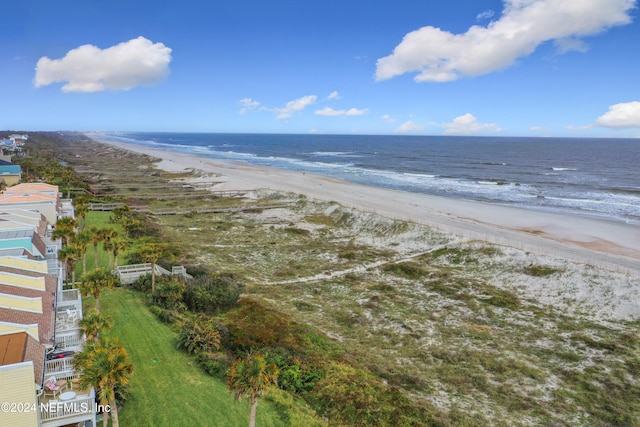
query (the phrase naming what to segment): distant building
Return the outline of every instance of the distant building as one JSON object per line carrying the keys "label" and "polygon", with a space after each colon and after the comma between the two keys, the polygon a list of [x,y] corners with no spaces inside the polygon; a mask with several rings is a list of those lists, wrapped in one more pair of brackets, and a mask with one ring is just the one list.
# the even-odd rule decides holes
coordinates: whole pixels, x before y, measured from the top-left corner
{"label": "distant building", "polygon": [[21,177],[21,166],[12,163],[4,160],[0,160],[0,179],[8,186],[12,186],[20,183]]}

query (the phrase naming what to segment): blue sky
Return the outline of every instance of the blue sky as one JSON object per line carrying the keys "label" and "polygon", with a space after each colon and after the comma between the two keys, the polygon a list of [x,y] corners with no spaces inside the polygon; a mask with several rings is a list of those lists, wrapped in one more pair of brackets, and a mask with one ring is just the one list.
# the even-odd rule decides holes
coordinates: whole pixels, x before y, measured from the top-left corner
{"label": "blue sky", "polygon": [[1,90],[0,129],[29,130],[79,130],[373,134],[640,137],[640,25],[636,0],[449,0],[445,1],[315,0],[156,1],[121,0],[99,1],[63,0],[30,0],[0,6],[6,22],[0,42]]}

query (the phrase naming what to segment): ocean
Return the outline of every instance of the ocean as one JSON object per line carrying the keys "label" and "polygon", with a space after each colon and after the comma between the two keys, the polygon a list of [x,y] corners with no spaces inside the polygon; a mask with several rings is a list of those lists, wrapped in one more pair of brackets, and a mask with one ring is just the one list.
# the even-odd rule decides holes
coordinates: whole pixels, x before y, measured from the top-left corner
{"label": "ocean", "polygon": [[419,136],[250,134],[113,132],[94,134],[96,139],[110,140],[253,164],[320,174],[363,184],[420,193],[475,200],[527,208],[593,216],[640,225],[640,139],[615,139]]}

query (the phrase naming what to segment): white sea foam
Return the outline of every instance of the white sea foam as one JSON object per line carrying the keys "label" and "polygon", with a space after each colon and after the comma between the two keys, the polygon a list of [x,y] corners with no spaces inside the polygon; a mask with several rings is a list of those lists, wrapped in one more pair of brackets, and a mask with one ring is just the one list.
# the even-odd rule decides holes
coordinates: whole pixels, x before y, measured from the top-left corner
{"label": "white sea foam", "polygon": [[[370,140],[363,136],[333,139],[328,135],[317,145],[317,138],[306,140],[301,136],[199,135],[195,137],[185,134],[173,135],[137,133],[105,133],[98,135],[107,139],[211,157],[248,162],[254,164],[316,173],[365,184],[425,193],[519,205],[541,209],[594,212],[602,216],[624,220],[640,218],[640,199],[634,170],[637,151],[625,147],[625,157],[611,157],[598,161],[604,168],[594,169],[575,162],[581,158],[592,158],[584,145],[574,145],[563,140],[557,144],[541,140],[539,151],[515,150],[503,154],[487,155],[487,151],[475,151],[477,145],[431,144],[427,141],[407,141],[407,145],[389,144],[385,136]],[[548,157],[552,151],[555,165],[548,166]],[[302,146],[308,147],[307,152],[299,152]],[[350,158],[359,158],[356,164]]]}
{"label": "white sea foam", "polygon": [[421,178],[433,178],[437,177],[437,175],[425,174],[416,173],[412,173],[404,172],[404,175],[416,177]]}
{"label": "white sea foam", "polygon": [[311,155],[316,156],[337,157],[363,157],[360,155],[356,155],[356,154],[352,152],[324,151],[318,151],[309,153]]}

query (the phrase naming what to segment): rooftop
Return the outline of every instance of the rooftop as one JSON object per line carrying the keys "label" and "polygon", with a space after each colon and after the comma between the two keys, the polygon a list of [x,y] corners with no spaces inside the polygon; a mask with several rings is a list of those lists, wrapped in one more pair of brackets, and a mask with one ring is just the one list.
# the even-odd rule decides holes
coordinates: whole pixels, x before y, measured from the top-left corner
{"label": "rooftop", "polygon": [[42,386],[45,354],[45,348],[25,332],[20,332],[0,335],[0,366],[2,366],[29,361],[33,361],[35,381]]}

